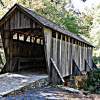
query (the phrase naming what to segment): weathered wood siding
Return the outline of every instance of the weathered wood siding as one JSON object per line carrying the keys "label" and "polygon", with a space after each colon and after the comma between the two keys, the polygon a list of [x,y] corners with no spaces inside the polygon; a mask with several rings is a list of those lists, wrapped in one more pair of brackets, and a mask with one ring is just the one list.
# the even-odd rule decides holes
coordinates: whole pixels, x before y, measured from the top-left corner
{"label": "weathered wood siding", "polygon": [[[72,74],[72,67],[73,65],[72,66],[73,59],[78,67],[79,67],[80,71],[84,71],[85,69],[85,59],[92,68],[92,48],[85,44],[81,42],[67,36],[65,36],[60,33],[53,31],[52,31],[49,29],[45,29],[44,32],[45,37],[46,49],[46,56],[48,61],[49,69],[50,71],[50,59],[51,57],[54,61],[56,65],[59,70],[59,71],[63,78],[64,77],[65,77]],[[57,72],[53,68],[51,69],[52,75],[50,77],[52,82],[55,83],[59,82],[59,80]],[[88,67],[87,70],[88,72]]]}
{"label": "weathered wood siding", "polygon": [[38,29],[40,26],[39,22],[37,25],[37,23],[34,19],[34,21],[26,14],[21,11],[17,10],[16,10],[11,14],[10,18],[8,18],[6,22],[4,24],[4,29],[7,30],[10,28],[10,30],[17,29],[24,29],[33,28],[33,29],[37,27]]}

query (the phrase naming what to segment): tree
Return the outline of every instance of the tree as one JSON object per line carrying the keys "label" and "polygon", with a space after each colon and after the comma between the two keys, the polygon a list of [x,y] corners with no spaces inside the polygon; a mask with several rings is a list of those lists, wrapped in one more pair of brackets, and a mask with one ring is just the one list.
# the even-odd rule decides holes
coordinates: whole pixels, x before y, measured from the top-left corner
{"label": "tree", "polygon": [[2,0],[0,0],[0,3],[3,7],[4,5],[4,4]]}
{"label": "tree", "polygon": [[100,63],[100,5],[98,5],[98,6],[93,9],[92,9],[94,13],[92,16],[93,16],[93,23],[90,30],[90,39],[91,43],[95,46],[94,55],[97,59],[98,57],[98,63]]}

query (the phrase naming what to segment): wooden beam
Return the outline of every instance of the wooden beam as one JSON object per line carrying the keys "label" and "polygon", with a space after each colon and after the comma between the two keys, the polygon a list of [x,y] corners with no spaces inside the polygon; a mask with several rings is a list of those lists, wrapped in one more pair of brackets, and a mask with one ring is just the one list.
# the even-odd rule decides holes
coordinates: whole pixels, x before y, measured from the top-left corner
{"label": "wooden beam", "polygon": [[66,68],[67,66],[66,71],[66,76],[70,75],[69,74],[69,42],[68,44],[69,39],[70,38],[66,37],[66,47],[65,45],[66,51]]}
{"label": "wooden beam", "polygon": [[71,68],[70,63],[70,37],[68,37],[68,66],[69,70],[68,71],[70,75],[70,66]]}
{"label": "wooden beam", "polygon": [[65,76],[69,75],[68,74],[67,72],[68,68],[68,64],[66,63],[68,63],[67,58],[67,48],[68,50],[67,45],[67,36],[65,36],[65,42],[64,40],[65,46],[64,50],[65,48]]}
{"label": "wooden beam", "polygon": [[9,70],[10,68],[10,72],[14,71],[13,70],[14,65],[13,67],[12,65],[13,61],[13,39],[12,41],[13,37],[12,36],[9,40],[9,49],[10,53],[9,51],[10,56],[9,54],[10,62],[9,68],[10,66]]}
{"label": "wooden beam", "polygon": [[[49,28],[44,28],[43,31],[45,40],[44,38],[44,43],[45,57],[47,66],[48,74],[50,74],[50,63],[51,51],[52,47],[51,49],[51,44],[52,34],[52,30],[48,29]],[[51,81],[50,78],[51,79],[49,75],[49,80],[50,81]]]}
{"label": "wooden beam", "polygon": [[58,37],[58,33],[56,31],[56,64],[57,62],[57,45]]}
{"label": "wooden beam", "polygon": [[61,33],[60,45],[60,64],[61,74],[62,72],[62,55],[61,51],[62,47],[62,35]]}
{"label": "wooden beam", "polygon": [[30,35],[30,41],[32,44],[32,37]]}
{"label": "wooden beam", "polygon": [[19,40],[19,33],[17,33],[17,40]]}
{"label": "wooden beam", "polygon": [[24,35],[24,41],[26,41],[28,36],[26,35]]}
{"label": "wooden beam", "polygon": [[65,82],[57,66],[56,65],[55,61],[51,58],[51,61],[53,65],[56,72],[60,78],[63,83]]}

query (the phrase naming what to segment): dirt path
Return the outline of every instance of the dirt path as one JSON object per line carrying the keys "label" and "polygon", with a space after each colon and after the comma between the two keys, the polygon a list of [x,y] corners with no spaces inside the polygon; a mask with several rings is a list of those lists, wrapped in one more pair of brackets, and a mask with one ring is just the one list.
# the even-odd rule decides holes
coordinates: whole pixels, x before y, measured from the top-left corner
{"label": "dirt path", "polygon": [[22,87],[26,86],[27,84],[34,83],[39,80],[45,78],[47,78],[47,75],[41,74],[43,75],[35,74],[24,74],[26,75],[21,74],[7,73],[0,75],[0,96],[2,96],[14,91],[20,89]]}
{"label": "dirt path", "polygon": [[4,97],[0,99],[1,100],[100,100],[100,95],[91,95],[83,96],[85,95],[77,94],[69,93],[64,90],[54,87],[48,86],[46,86],[46,87],[34,89],[35,90],[30,90],[26,92],[21,92],[16,95],[11,96],[7,97]]}

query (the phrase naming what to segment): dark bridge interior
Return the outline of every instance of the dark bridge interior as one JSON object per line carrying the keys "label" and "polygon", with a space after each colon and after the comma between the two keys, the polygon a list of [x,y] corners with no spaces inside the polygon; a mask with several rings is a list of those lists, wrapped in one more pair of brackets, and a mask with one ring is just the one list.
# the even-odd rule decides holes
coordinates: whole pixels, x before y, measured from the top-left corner
{"label": "dark bridge interior", "polygon": [[27,32],[23,31],[23,29],[19,31],[14,31],[10,33],[13,33],[12,40],[12,62],[13,70],[14,72],[19,71],[32,70],[30,71],[36,72],[47,73],[46,62],[45,58],[44,43],[44,39],[43,35],[39,35],[39,34],[33,36],[32,34],[31,36],[29,32]]}
{"label": "dark bridge interior", "polygon": [[[43,45],[35,43],[29,43],[21,41],[18,41],[14,40],[13,43],[14,41],[13,53],[16,53],[14,54],[13,55],[14,58],[15,56],[18,61],[18,65],[17,69],[18,71],[32,68],[33,71],[36,71],[41,70],[42,71],[47,68],[45,68],[46,66],[45,65],[45,61],[44,46]],[[16,49],[16,44],[17,46],[17,47]],[[19,45],[17,45],[18,44],[19,42]]]}

